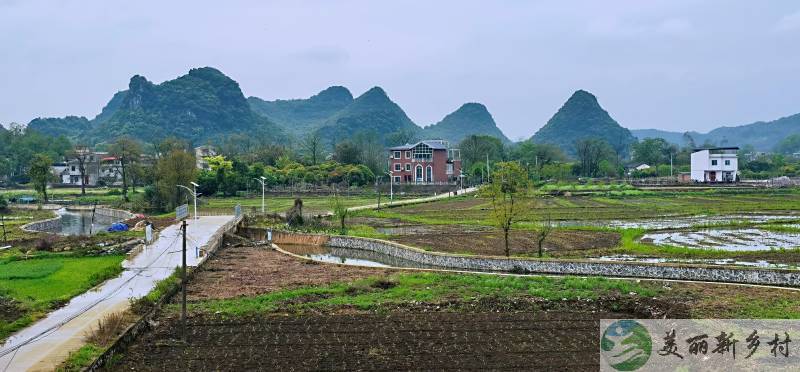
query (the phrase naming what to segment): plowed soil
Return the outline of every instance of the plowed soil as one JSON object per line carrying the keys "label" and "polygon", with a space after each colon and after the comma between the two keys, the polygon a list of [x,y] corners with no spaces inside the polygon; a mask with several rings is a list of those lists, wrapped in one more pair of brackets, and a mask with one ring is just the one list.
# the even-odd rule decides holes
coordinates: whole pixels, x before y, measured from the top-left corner
{"label": "plowed soil", "polygon": [[211,370],[228,371],[261,370],[315,370],[338,371],[373,370],[548,370],[595,371],[598,367],[598,345],[599,319],[620,317],[624,314],[578,313],[574,314],[490,313],[463,314],[453,313],[398,313],[386,315],[356,314],[345,315],[289,317],[275,316],[242,321],[193,319],[189,325],[186,345],[177,342],[179,326],[174,319],[167,320],[129,349],[115,369],[157,371]]}
{"label": "plowed soil", "polygon": [[[504,239],[502,231],[491,231],[487,232],[473,231],[459,231],[458,226],[435,226],[440,230],[435,232],[418,232],[414,234],[390,236],[390,240],[413,246],[436,251],[458,253],[466,253],[482,255],[504,255]],[[566,253],[587,250],[615,248],[619,243],[620,238],[619,233],[596,231],[557,230],[547,236],[543,244],[543,250],[550,254]],[[510,254],[515,255],[535,255],[538,251],[538,233],[534,231],[511,231],[509,238]]]}

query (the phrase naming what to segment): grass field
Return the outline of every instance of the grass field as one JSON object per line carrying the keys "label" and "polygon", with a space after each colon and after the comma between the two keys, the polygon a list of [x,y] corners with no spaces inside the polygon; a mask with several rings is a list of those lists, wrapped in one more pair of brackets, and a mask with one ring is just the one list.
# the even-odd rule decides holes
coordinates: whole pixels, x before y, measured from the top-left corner
{"label": "grass field", "polygon": [[349,306],[364,310],[381,310],[407,302],[440,302],[448,299],[467,300],[489,297],[502,301],[522,296],[531,296],[552,301],[560,300],[595,299],[603,295],[636,293],[641,296],[652,297],[659,292],[658,288],[633,282],[593,278],[508,277],[425,273],[397,275],[390,278],[368,278],[349,283],[338,283],[325,286],[300,288],[275,292],[259,296],[200,302],[191,304],[191,311],[224,316],[247,316],[278,311],[299,312]]}
{"label": "grass field", "polygon": [[[3,212],[3,221],[5,225],[6,235],[6,241],[11,242],[22,239],[29,239],[34,237],[37,235],[26,232],[21,229],[22,226],[31,222],[42,220],[54,217],[55,215],[53,211],[45,210],[27,210],[11,208]],[[0,245],[4,245],[2,233],[3,233],[2,227],[0,227]]]}
{"label": "grass field", "polygon": [[0,261],[0,320],[0,339],[3,339],[13,332],[24,327],[75,296],[110,278],[114,277],[122,271],[121,264],[124,255],[113,255],[93,257],[61,257],[55,254],[27,260],[7,259]]}

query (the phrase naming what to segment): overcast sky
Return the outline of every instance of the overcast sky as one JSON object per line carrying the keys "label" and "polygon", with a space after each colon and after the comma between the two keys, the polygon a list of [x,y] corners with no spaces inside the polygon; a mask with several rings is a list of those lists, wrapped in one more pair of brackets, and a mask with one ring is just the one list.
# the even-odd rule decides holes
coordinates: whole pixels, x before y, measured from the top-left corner
{"label": "overcast sky", "polygon": [[486,105],[502,130],[512,139],[530,136],[547,121],[575,89],[592,91],[613,117],[625,127],[705,131],[721,125],[738,125],[760,120],[770,120],[800,112],[800,1],[505,1],[321,1],[317,2],[217,1],[0,1],[0,123],[26,123],[37,116],[95,115],[116,91],[126,89],[131,76],[138,73],[157,83],[185,74],[192,67],[213,66],[238,81],[245,94],[267,99],[308,97],[330,85],[344,85],[357,95],[378,84],[420,125],[432,124],[465,102],[476,101]]}

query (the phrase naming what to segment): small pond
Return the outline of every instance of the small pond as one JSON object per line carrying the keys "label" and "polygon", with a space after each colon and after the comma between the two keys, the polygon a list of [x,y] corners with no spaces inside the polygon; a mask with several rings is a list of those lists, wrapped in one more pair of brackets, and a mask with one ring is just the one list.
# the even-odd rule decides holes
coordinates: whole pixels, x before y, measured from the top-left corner
{"label": "small pond", "polygon": [[90,210],[84,210],[74,211],[63,208],[56,211],[56,213],[61,219],[60,229],[54,232],[64,235],[84,235],[82,236],[92,235],[105,230],[117,221],[115,218],[94,213]]}
{"label": "small pond", "polygon": [[322,262],[377,267],[394,267],[417,268],[434,268],[437,266],[427,265],[383,254],[365,250],[322,246],[291,244],[281,244],[280,246],[283,250],[312,259],[313,260]]}

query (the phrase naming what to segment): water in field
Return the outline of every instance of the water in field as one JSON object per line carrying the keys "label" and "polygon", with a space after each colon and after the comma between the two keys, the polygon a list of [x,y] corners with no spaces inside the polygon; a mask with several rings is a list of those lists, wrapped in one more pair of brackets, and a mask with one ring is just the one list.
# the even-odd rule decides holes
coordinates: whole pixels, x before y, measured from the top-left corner
{"label": "water in field", "polygon": [[642,237],[642,241],[657,245],[704,249],[717,249],[729,251],[766,251],[780,249],[791,249],[800,247],[800,233],[788,232],[776,232],[754,228],[745,228],[743,229],[704,229],[684,231],[655,232],[646,234]]}
{"label": "water in field", "polygon": [[280,246],[283,250],[321,262],[351,265],[377,267],[395,267],[418,268],[433,268],[434,266],[426,265],[403,259],[371,251],[356,249],[323,246],[288,244],[281,244]]}
{"label": "water in field", "polygon": [[57,215],[61,217],[61,225],[59,230],[53,231],[65,235],[81,235],[85,236],[92,235],[105,230],[115,222],[117,222],[114,218],[97,214],[93,215],[92,210],[70,211],[63,208],[56,211]]}
{"label": "water in field", "polygon": [[734,266],[741,266],[758,268],[781,269],[799,269],[796,265],[783,264],[779,263],[772,263],[764,260],[750,261],[743,261],[732,259],[682,259],[672,258],[650,257],[641,257],[626,255],[614,255],[612,256],[604,256],[596,258],[590,258],[591,260],[604,261],[626,262],[645,263],[670,263],[693,264],[711,265]]}
{"label": "water in field", "polygon": [[666,229],[678,229],[704,225],[720,225],[740,222],[753,224],[780,221],[790,221],[800,219],[800,215],[757,215],[739,214],[737,215],[707,215],[655,218],[644,220],[582,220],[564,221],[560,223],[563,226],[602,226],[614,228],[639,228],[651,230]]}

